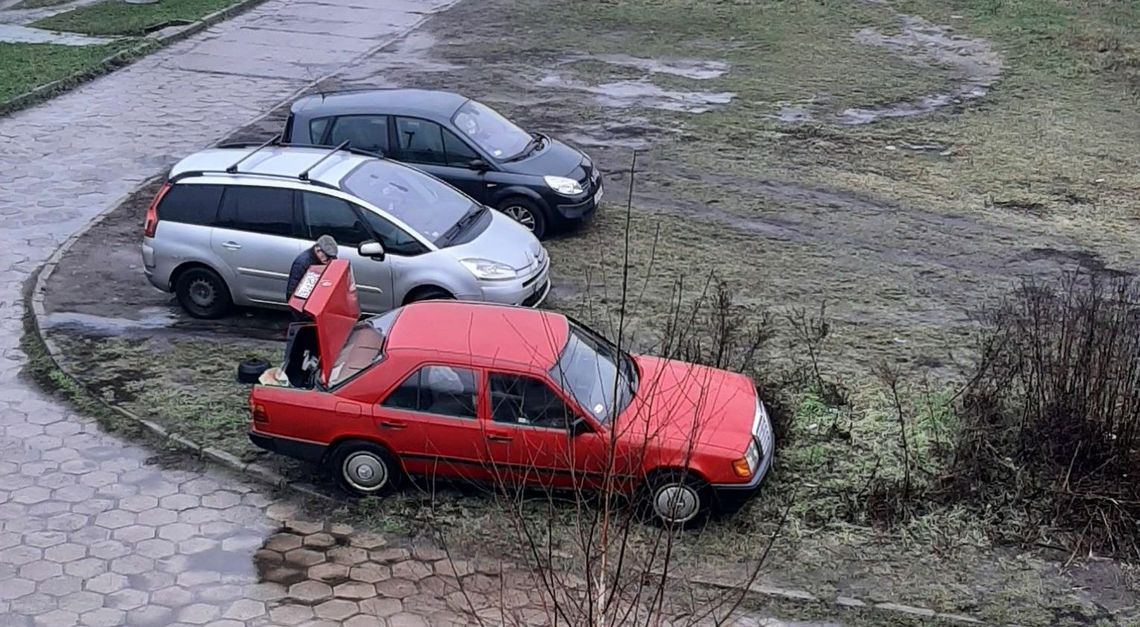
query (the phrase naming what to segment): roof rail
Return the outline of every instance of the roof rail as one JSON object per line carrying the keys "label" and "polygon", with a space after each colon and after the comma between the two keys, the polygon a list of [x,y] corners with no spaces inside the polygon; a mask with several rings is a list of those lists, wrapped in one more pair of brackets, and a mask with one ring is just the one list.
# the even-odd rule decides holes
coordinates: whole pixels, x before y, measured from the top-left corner
{"label": "roof rail", "polygon": [[[183,179],[188,178],[212,175],[233,174],[229,172],[221,170],[188,170],[180,173],[168,179],[168,183],[175,183]],[[240,172],[240,176],[259,177],[281,180],[295,180],[295,177],[281,174],[249,172]],[[317,180],[304,179],[304,182],[312,185],[332,189],[339,189],[336,185]]]}
{"label": "roof rail", "polygon": [[[381,153],[370,151],[348,145],[341,144],[345,147],[339,149],[355,155],[376,158],[387,158]],[[306,143],[279,143],[278,146],[286,148],[311,148],[328,149],[333,146]]]}
{"label": "roof rail", "polygon": [[226,168],[224,172],[231,173],[236,173],[238,170],[238,165],[264,148],[271,145],[278,143],[281,137],[280,135],[275,135],[249,153],[243,156],[243,157]]}
{"label": "roof rail", "polygon": [[[329,149],[333,146],[307,143],[298,143],[278,141],[274,146],[284,148],[298,148]],[[221,144],[214,147],[216,149],[231,149],[254,148],[264,147],[265,144],[257,142],[231,142],[233,143]],[[356,155],[375,158],[388,158],[383,154],[378,152],[370,151],[348,145],[340,150]]]}
{"label": "roof rail", "polygon": [[404,87],[393,87],[363,86],[361,87],[350,87],[330,89],[328,90],[320,89],[316,92],[307,95],[308,97],[319,96],[323,99],[324,97],[334,95],[356,93],[372,91],[391,91],[408,88]]}
{"label": "roof rail", "polygon": [[309,180],[309,174],[312,170],[344,148],[349,144],[349,140],[345,140],[340,144],[335,147],[303,171],[297,175],[298,180],[307,181]]}

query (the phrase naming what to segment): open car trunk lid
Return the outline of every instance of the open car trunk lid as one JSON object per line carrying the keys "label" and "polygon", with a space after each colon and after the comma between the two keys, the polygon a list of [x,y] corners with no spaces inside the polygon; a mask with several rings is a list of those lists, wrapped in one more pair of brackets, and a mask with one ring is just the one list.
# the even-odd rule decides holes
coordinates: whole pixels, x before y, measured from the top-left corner
{"label": "open car trunk lid", "polygon": [[298,285],[289,301],[290,308],[311,318],[315,322],[317,333],[321,384],[327,384],[331,371],[340,352],[352,331],[360,315],[356,284],[349,261],[342,259],[334,259],[327,264],[311,266]]}

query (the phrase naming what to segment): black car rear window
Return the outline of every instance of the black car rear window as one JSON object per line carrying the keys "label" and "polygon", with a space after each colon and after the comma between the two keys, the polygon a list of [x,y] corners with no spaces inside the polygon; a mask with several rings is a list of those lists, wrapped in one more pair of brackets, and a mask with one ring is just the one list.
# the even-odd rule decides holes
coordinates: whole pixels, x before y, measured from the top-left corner
{"label": "black car rear window", "polygon": [[212,225],[216,220],[223,187],[219,185],[189,184],[175,184],[167,191],[157,209],[159,220],[177,222],[196,225]]}

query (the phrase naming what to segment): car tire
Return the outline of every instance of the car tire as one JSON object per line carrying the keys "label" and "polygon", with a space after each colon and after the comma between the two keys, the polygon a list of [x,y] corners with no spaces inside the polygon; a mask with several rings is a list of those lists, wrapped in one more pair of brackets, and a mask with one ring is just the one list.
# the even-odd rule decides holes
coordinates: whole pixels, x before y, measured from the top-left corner
{"label": "car tire", "polygon": [[193,317],[203,319],[216,319],[225,315],[233,305],[228,287],[223,279],[211,269],[199,266],[190,268],[180,273],[175,284],[175,293],[178,301],[185,311]]}
{"label": "car tire", "polygon": [[244,384],[252,384],[257,382],[260,377],[270,367],[267,361],[259,359],[247,359],[239,364],[238,368],[237,377],[238,382]]}
{"label": "car tire", "polygon": [[384,448],[378,445],[361,441],[348,441],[339,445],[329,459],[328,468],[341,488],[349,494],[357,497],[378,496],[389,494],[397,488],[402,479],[402,471],[395,457]]}
{"label": "car tire", "polygon": [[433,287],[421,287],[413,290],[405,299],[404,304],[433,300],[455,300],[455,296],[441,288]]}
{"label": "car tire", "polygon": [[638,509],[644,519],[667,528],[691,529],[702,525],[711,513],[713,502],[712,494],[708,484],[694,473],[670,470],[652,474],[647,480],[638,501]]}
{"label": "car tire", "polygon": [[500,203],[498,210],[517,222],[532,232],[538,240],[544,239],[549,221],[543,210],[532,201],[522,197],[511,197]]}

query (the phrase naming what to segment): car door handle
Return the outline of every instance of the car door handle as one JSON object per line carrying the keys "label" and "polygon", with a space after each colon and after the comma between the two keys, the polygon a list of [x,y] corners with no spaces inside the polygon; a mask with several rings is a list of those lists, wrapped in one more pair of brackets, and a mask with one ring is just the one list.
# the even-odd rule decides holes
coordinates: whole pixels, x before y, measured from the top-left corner
{"label": "car door handle", "polygon": [[226,249],[231,250],[240,250],[242,247],[242,245],[236,242],[230,241],[222,242],[221,246]]}
{"label": "car door handle", "polygon": [[488,440],[496,442],[509,442],[513,440],[513,438],[509,436],[505,435],[493,434],[488,434],[487,437]]}
{"label": "car door handle", "polygon": [[395,430],[399,430],[407,428],[407,424],[403,422],[391,421],[380,421],[380,427],[384,429]]}

